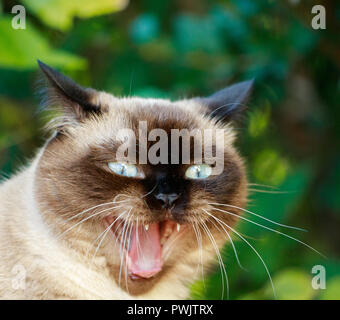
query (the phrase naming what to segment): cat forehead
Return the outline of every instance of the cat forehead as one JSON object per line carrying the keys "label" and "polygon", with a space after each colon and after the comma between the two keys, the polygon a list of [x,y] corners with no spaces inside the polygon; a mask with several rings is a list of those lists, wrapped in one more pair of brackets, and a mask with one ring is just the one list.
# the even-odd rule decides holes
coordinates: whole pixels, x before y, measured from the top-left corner
{"label": "cat forehead", "polygon": [[216,127],[204,114],[200,105],[190,100],[184,100],[172,102],[165,99],[141,98],[134,97],[130,98],[118,98],[106,93],[100,93],[94,102],[105,107],[106,112],[93,124],[100,126],[109,131],[128,128],[134,130],[138,130],[140,122],[146,122],[148,131],[155,129],[162,129],[167,131],[171,129],[199,129],[208,127],[212,128]]}
{"label": "cat forehead", "polygon": [[[192,100],[181,100],[173,102],[169,100],[165,99],[146,98],[134,97],[117,98],[112,95],[105,92],[101,92],[93,97],[93,103],[104,107],[104,109],[108,111],[107,118],[108,119],[112,120],[112,118],[127,126],[135,124],[131,120],[137,120],[148,121],[154,125],[167,125],[171,124],[189,128],[193,126],[199,127],[206,124],[209,121],[204,121],[204,114],[203,107],[198,103]],[[123,115],[123,120],[118,117]]]}
{"label": "cat forehead", "polygon": [[132,97],[118,98],[105,92],[100,92],[94,96],[92,102],[105,108],[105,112],[101,116],[92,118],[85,122],[81,126],[71,129],[76,142],[82,144],[86,147],[98,145],[111,145],[113,141],[119,142],[119,138],[121,130],[127,129],[134,132],[138,136],[138,131],[144,124],[148,132],[157,129],[165,130],[168,134],[173,129],[188,129],[189,131],[197,129],[219,129],[223,128],[225,132],[225,143],[232,144],[234,137],[234,132],[231,126],[217,124],[207,117],[203,106],[193,100],[181,100],[173,102],[169,100],[163,99],[144,98]]}

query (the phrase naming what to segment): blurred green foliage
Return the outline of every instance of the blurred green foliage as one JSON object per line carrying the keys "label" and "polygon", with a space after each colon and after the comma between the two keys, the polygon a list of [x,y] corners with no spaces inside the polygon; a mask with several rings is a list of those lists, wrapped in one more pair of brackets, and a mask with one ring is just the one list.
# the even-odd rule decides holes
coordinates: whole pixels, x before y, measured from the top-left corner
{"label": "blurred green foliage", "polygon": [[[130,3],[126,0],[67,1],[63,0],[21,0],[27,11],[26,30],[16,30],[11,27],[11,9],[17,2],[4,0],[1,6],[0,25],[0,168],[5,178],[16,171],[35,151],[43,142],[41,128],[46,120],[38,114],[39,99],[35,95],[35,82],[38,76],[36,58],[61,69],[83,85],[109,91],[118,96],[127,95],[173,98],[209,94],[235,81],[256,78],[256,88],[242,126],[236,128],[239,133],[239,147],[246,160],[250,183],[250,201],[248,209],[278,222],[308,228],[307,233],[281,228],[255,216],[245,215],[249,219],[293,236],[311,245],[328,257],[323,258],[302,244],[245,221],[239,221],[238,230],[258,251],[270,270],[278,299],[340,299],[340,232],[340,151],[339,147],[340,55],[339,32],[340,4],[335,1],[310,1],[230,0],[134,1]],[[273,295],[266,271],[258,257],[246,243],[233,236],[241,263],[247,271],[242,270],[238,265],[230,244],[222,251],[229,280],[230,299],[272,299]],[[221,273],[217,267],[192,286],[192,298],[221,299]],[[327,30],[313,30],[311,26],[311,6],[322,3],[327,9]],[[311,287],[312,267],[318,264],[326,267],[327,289],[315,290]]]}

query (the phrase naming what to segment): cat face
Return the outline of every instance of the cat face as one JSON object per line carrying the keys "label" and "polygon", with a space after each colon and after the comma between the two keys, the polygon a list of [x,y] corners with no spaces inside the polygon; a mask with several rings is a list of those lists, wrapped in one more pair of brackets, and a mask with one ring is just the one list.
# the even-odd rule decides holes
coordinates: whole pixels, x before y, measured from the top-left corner
{"label": "cat face", "polygon": [[[243,162],[233,146],[235,135],[229,121],[239,114],[250,91],[252,82],[245,82],[225,89],[208,98],[199,98],[172,102],[160,99],[120,98],[90,89],[84,89],[48,66],[39,63],[50,83],[46,103],[59,108],[61,116],[53,121],[53,127],[56,132],[46,145],[40,158],[36,178],[36,195],[40,209],[46,221],[60,241],[65,241],[82,254],[87,264],[95,263],[101,257],[105,257],[113,276],[120,286],[136,294],[148,290],[158,282],[181,266],[187,266],[195,269],[199,263],[210,263],[218,254],[218,249],[227,241],[240,209],[244,207],[246,200],[246,177]],[[203,138],[201,151],[196,152],[192,144],[184,146],[184,141],[191,142],[194,138],[190,134],[194,129],[202,133],[206,130],[213,132],[222,130],[224,143],[218,143],[221,139],[214,139],[208,144],[211,151],[210,158],[217,154],[223,166],[218,174],[212,174],[215,164],[211,164],[211,160],[203,151],[207,143]],[[159,130],[168,138],[165,145],[156,149],[159,140],[151,136],[154,129]],[[174,130],[184,130],[177,147],[171,137]],[[151,154],[157,155],[167,151],[162,164],[147,156]],[[128,145],[130,151],[124,154],[124,161],[118,155],[118,151],[124,143]],[[189,148],[189,158],[183,163],[185,148]],[[147,157],[141,161],[143,151]],[[172,158],[177,158],[179,162],[173,163]],[[128,132],[123,138],[121,132]]]}

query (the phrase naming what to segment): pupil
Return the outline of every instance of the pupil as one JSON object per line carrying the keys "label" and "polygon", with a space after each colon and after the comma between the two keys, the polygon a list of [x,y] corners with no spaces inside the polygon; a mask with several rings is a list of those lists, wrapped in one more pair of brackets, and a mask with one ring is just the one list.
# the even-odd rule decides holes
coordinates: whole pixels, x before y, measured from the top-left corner
{"label": "pupil", "polygon": [[197,176],[200,177],[201,175],[201,171],[199,167],[197,167]]}
{"label": "pupil", "polygon": [[119,173],[123,174],[125,170],[125,166],[122,165],[121,168],[121,172]]}

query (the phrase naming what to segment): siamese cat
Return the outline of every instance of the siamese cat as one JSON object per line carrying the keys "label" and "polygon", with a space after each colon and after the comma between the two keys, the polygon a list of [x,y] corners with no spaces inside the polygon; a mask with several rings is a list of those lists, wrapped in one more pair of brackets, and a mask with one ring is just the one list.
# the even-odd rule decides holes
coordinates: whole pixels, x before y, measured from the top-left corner
{"label": "siamese cat", "polygon": [[[253,81],[247,81],[230,86],[206,98],[192,98],[173,102],[168,100],[132,97],[119,98],[107,93],[80,86],[69,78],[39,61],[39,65],[48,82],[44,104],[58,110],[58,115],[51,123],[52,135],[27,167],[0,185],[0,299],[188,299],[190,285],[205,274],[217,260],[225,273],[219,250],[227,243],[231,241],[234,225],[247,203],[247,181],[244,163],[234,146],[236,135],[231,123],[242,114],[253,86]],[[135,162],[128,158],[133,155],[123,153],[126,157],[124,161],[117,157],[117,151],[124,141],[119,134],[120,130],[128,130],[129,134],[134,133],[136,147],[142,144],[139,125],[141,121],[147,124],[146,134],[157,128],[170,135],[173,129],[183,130],[180,147],[186,137],[191,142],[190,131],[194,129],[223,132],[223,144],[213,141],[211,156],[204,154],[200,162],[195,162],[196,157],[191,146],[189,160],[183,163],[183,152],[169,143],[165,149],[170,160],[177,151],[178,163],[155,163],[148,159],[142,163],[140,148],[134,154]],[[218,153],[223,169],[217,174],[212,174],[215,165],[207,160]],[[157,143],[157,139],[149,139],[144,145],[148,153]]]}

